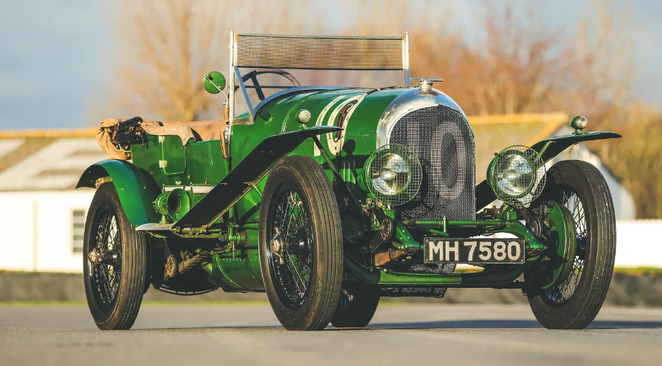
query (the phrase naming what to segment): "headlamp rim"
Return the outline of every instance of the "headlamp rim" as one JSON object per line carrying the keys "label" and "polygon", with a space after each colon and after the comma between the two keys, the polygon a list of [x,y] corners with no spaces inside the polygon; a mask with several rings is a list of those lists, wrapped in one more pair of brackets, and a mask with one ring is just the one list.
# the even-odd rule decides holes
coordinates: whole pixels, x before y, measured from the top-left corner
{"label": "headlamp rim", "polygon": [[[497,153],[488,166],[487,173],[487,182],[497,198],[505,203],[512,205],[528,207],[531,203],[541,195],[545,185],[546,179],[546,170],[544,162],[537,151],[527,146],[521,145],[514,145],[508,147]],[[533,177],[529,183],[527,188],[523,193],[513,195],[508,193],[497,185],[496,176],[496,168],[498,164],[504,157],[511,155],[517,155],[523,157],[532,169]]]}
{"label": "headlamp rim", "polygon": [[[405,145],[397,144],[390,144],[382,146],[374,151],[368,158],[364,164],[363,180],[368,192],[377,200],[392,206],[400,206],[412,200],[419,193],[422,183],[422,167],[417,155]],[[394,194],[385,194],[378,190],[372,182],[370,175],[371,168],[376,159],[381,155],[390,153],[399,156],[407,165],[407,181],[401,190]],[[418,186],[415,186],[415,176],[420,177]]]}
{"label": "headlamp rim", "polygon": [[[402,159],[407,165],[407,181],[403,188],[397,192],[392,194],[384,193],[380,191],[380,194],[387,196],[395,196],[406,190],[409,186],[412,180],[411,165],[407,159],[401,155],[394,152],[389,152],[388,154],[396,155]],[[377,155],[374,154],[370,156],[371,162],[367,165],[368,169],[372,166],[372,164],[376,158]],[[374,187],[375,185],[371,183],[375,178],[369,176],[369,183]]]}
{"label": "headlamp rim", "polygon": [[[495,192],[500,191],[507,199],[516,199],[521,198],[532,192],[538,179],[535,164],[524,151],[513,149],[505,149],[494,158],[490,164],[491,170],[490,174],[487,175],[491,180],[490,184]],[[506,192],[497,185],[495,169],[497,165],[504,157],[509,155],[518,155],[524,158],[531,168],[534,177],[529,183],[525,191],[520,194],[514,195]]]}

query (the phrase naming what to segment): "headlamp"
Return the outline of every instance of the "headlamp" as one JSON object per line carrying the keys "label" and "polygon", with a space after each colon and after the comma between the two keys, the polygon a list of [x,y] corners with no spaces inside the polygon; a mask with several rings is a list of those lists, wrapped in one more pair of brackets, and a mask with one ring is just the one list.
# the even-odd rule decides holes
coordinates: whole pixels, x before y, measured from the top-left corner
{"label": "headlamp", "polygon": [[420,188],[422,180],[422,170],[420,162],[414,153],[403,145],[398,145],[392,144],[380,148],[369,157],[364,167],[364,180],[370,192],[379,200],[394,206],[401,205],[411,200],[418,192]]}
{"label": "headlamp", "polygon": [[489,165],[487,175],[488,182],[498,199],[512,205],[518,205],[527,206],[541,194],[545,181],[545,170],[543,162],[536,151],[524,146],[512,146],[497,154]]}

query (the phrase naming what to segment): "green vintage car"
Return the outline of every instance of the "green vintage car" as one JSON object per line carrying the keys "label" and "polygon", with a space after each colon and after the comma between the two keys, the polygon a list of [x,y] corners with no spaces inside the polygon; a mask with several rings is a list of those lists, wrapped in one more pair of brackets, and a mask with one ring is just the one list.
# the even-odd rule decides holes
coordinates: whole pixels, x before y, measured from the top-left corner
{"label": "green vintage car", "polygon": [[[575,133],[550,138],[529,146],[512,146],[494,154],[485,180],[476,184],[474,134],[465,113],[449,96],[431,86],[435,79],[409,79],[408,37],[356,37],[238,34],[231,31],[229,84],[219,72],[207,73],[202,84],[207,91],[224,95],[228,121],[151,126],[136,118],[106,129],[110,143],[130,160],[113,159],[95,163],[84,172],[77,186],[97,188],[85,226],[84,277],[89,308],[100,329],[126,329],[132,327],[148,287],[178,295],[196,295],[219,289],[231,292],[265,292],[280,323],[290,330],[318,330],[332,324],[337,327],[365,327],[370,321],[382,296],[442,297],[449,287],[518,288],[527,296],[536,319],[546,328],[583,328],[590,324],[602,306],[611,280],[616,243],[614,209],[606,182],[596,167],[581,161],[562,161],[550,167],[548,161],[570,146],[583,141],[621,137],[613,132],[584,132],[586,118],[576,116],[570,123]],[[359,72],[401,72],[406,87],[364,88],[301,86],[293,73],[316,74],[325,70]],[[246,112],[236,113],[236,105],[245,104]]]}

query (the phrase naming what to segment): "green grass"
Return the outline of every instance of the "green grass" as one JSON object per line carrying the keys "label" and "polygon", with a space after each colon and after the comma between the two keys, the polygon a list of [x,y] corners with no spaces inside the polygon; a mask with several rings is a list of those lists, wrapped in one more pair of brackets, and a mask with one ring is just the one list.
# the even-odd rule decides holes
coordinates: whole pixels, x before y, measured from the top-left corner
{"label": "green grass", "polygon": [[658,267],[617,267],[613,269],[615,274],[622,274],[634,276],[651,275],[662,275],[662,268]]}
{"label": "green grass", "polygon": [[45,300],[21,300],[17,301],[0,301],[0,307],[10,307],[14,306],[18,307],[29,306],[87,306],[87,303],[84,301],[69,301]]}

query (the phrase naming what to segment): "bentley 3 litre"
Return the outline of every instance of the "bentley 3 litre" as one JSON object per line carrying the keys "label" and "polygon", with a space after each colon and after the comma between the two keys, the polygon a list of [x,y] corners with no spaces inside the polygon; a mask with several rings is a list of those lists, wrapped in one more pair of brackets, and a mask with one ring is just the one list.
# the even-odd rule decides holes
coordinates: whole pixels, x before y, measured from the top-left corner
{"label": "bentley 3 litre", "polygon": [[[85,226],[84,274],[88,305],[100,329],[128,329],[134,324],[144,293],[150,286],[177,295],[196,295],[219,289],[236,292],[265,291],[277,318],[287,330],[318,330],[332,324],[337,327],[365,327],[370,321],[382,296],[442,297],[448,287],[521,288],[539,322],[547,328],[585,328],[602,307],[610,283],[615,253],[615,216],[610,192],[600,172],[587,162],[566,160],[550,166],[549,161],[570,146],[583,141],[621,137],[613,132],[583,132],[588,121],[579,115],[570,121],[575,133],[545,139],[530,146],[512,146],[496,153],[487,170],[487,180],[475,183],[475,140],[470,123],[458,103],[432,86],[435,79],[409,79],[408,37],[354,37],[239,34],[231,32],[229,83],[219,71],[204,76],[203,86],[209,93],[225,95],[226,120],[211,123],[149,124],[136,117],[102,129],[115,159],[98,162],[86,169],[77,186],[96,188]],[[315,73],[323,70],[362,72],[402,72],[405,86],[376,88],[301,86],[293,72]],[[478,271],[456,271],[456,264],[471,264]],[[247,110],[239,113],[235,110],[240,102]]]}

